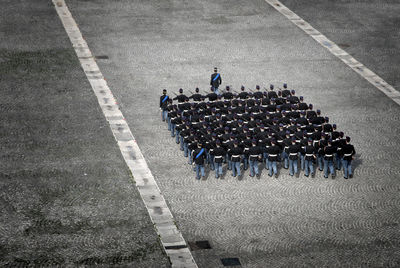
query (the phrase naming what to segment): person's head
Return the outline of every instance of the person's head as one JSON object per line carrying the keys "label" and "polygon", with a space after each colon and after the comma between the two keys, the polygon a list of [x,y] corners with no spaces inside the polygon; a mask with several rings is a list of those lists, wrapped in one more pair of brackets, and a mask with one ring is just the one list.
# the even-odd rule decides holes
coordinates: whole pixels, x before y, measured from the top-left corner
{"label": "person's head", "polygon": [[217,139],[216,142],[216,146],[219,147],[221,146],[221,143],[219,139]]}
{"label": "person's head", "polygon": [[308,141],[308,145],[312,145],[312,140],[313,142],[312,138],[309,138]]}
{"label": "person's head", "polygon": [[295,94],[295,90],[291,90],[291,95],[294,96]]}
{"label": "person's head", "polygon": [[241,89],[242,92],[243,90],[244,92],[245,88],[242,84]]}
{"label": "person's head", "polygon": [[294,137],[291,138],[292,144],[295,144],[296,142],[296,138]]}
{"label": "person's head", "polygon": [[218,70],[217,67],[214,67],[214,71],[216,74]]}
{"label": "person's head", "polygon": [[197,144],[198,148],[201,148],[202,146],[202,142],[198,142]]}
{"label": "person's head", "polygon": [[252,139],[252,145],[253,147],[257,145],[257,140],[256,139]]}
{"label": "person's head", "polygon": [[196,86],[195,92],[198,93],[199,92],[199,88],[197,87]]}
{"label": "person's head", "polygon": [[317,109],[316,113],[318,114],[316,115],[321,115],[321,110],[319,109]]}
{"label": "person's head", "polygon": [[346,136],[346,143],[349,143],[351,140],[352,139],[348,136]]}
{"label": "person's head", "polygon": [[270,84],[270,90],[274,90],[274,85],[272,84]]}
{"label": "person's head", "polygon": [[260,86],[258,85],[256,85],[256,90],[260,90]]}
{"label": "person's head", "polygon": [[210,87],[210,91],[213,92],[214,92],[214,87]]}
{"label": "person's head", "polygon": [[238,140],[234,140],[234,144],[233,142],[234,146],[234,147],[238,147],[239,143]]}
{"label": "person's head", "polygon": [[283,83],[283,88],[287,89],[287,83]]}
{"label": "person's head", "polygon": [[179,90],[180,95],[181,94],[183,93],[183,89],[181,87]]}
{"label": "person's head", "polygon": [[167,94],[167,90],[165,89],[163,89],[163,95],[166,95]]}
{"label": "person's head", "polygon": [[230,86],[226,86],[225,90],[226,88],[226,91],[228,91],[230,90]]}

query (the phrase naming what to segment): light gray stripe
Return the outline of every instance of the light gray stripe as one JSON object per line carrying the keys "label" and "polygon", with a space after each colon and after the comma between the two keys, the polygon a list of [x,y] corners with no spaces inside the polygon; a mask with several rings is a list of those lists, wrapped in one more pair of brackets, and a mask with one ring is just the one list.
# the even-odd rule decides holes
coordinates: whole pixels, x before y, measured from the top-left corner
{"label": "light gray stripe", "polygon": [[[169,258],[173,267],[197,267],[192,255],[187,246],[186,242],[174,222],[174,219],[158,186],[136,142],[124,117],[119,108],[113,95],[96,63],[92,54],[68,8],[63,0],[53,0],[57,12],[68,35],[88,79],[97,98],[101,108],[109,124],[120,149],[124,159],[128,167],[134,176],[136,185],[158,234],[165,251]],[[177,249],[171,249],[171,246],[181,246],[186,245],[186,247]],[[94,73],[98,75],[93,76]]]}
{"label": "light gray stripe", "polygon": [[325,36],[315,29],[308,23],[301,18],[285,6],[278,0],[264,0],[269,4],[295,24],[328,50],[334,55],[343,61],[343,62],[368,81],[378,89],[385,94],[395,102],[400,105],[400,93],[395,88],[350,55]]}

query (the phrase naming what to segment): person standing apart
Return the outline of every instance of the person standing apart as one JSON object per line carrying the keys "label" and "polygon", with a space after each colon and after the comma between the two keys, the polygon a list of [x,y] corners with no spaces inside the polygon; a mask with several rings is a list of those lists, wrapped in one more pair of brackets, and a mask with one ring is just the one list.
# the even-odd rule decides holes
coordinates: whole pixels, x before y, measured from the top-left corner
{"label": "person standing apart", "polygon": [[168,104],[169,96],[167,94],[167,90],[165,89],[163,89],[163,93],[160,97],[160,109],[162,114],[161,115],[162,121],[168,120],[167,119],[168,111],[167,106],[168,108]]}
{"label": "person standing apart", "polygon": [[342,147],[342,152],[343,156],[342,160],[342,164],[344,172],[344,179],[348,179],[348,177],[353,178],[352,169],[351,163],[354,157],[355,151],[354,146],[350,144],[350,137],[347,136],[345,141],[347,141],[345,143]]}
{"label": "person standing apart", "polygon": [[220,84],[222,83],[222,79],[220,73],[219,75],[217,67],[214,68],[214,72],[211,76],[211,78],[210,85],[214,88],[214,92],[218,95],[220,95],[219,88]]}

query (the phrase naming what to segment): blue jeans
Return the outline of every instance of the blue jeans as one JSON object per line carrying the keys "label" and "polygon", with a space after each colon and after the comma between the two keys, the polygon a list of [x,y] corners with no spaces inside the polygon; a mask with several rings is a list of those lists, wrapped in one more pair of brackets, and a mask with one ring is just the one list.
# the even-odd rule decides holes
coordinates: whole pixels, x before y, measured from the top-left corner
{"label": "blue jeans", "polygon": [[192,154],[192,150],[188,149],[188,164],[192,164],[193,163]]}
{"label": "blue jeans", "polygon": [[293,176],[295,172],[297,175],[298,171],[298,162],[297,158],[296,160],[293,160],[289,159],[289,172],[290,176]]}
{"label": "blue jeans", "polygon": [[188,144],[186,143],[183,144],[184,152],[184,156],[187,157],[188,157],[188,153],[189,149],[188,148]]}
{"label": "blue jeans", "polygon": [[323,170],[323,156],[319,156],[318,154],[317,159],[317,161],[319,170]]}
{"label": "blue jeans", "polygon": [[219,89],[215,87],[214,88],[214,93],[217,93],[215,94],[220,95]]}
{"label": "blue jeans", "polygon": [[240,176],[241,175],[240,168],[240,162],[232,162],[232,174],[235,178],[236,175]]}
{"label": "blue jeans", "polygon": [[269,161],[268,159],[268,166],[269,172],[269,176],[273,176],[272,175],[273,172],[276,176],[277,172],[277,162],[275,161]]}
{"label": "blue jeans", "polygon": [[344,173],[344,177],[347,178],[348,178],[349,175],[352,175],[352,170],[351,161],[346,160],[342,159],[342,162],[341,162],[343,166]]}
{"label": "blue jeans", "polygon": [[248,166],[248,161],[247,156],[243,154],[241,157],[242,157],[243,162],[244,166],[244,170],[247,170]]}
{"label": "blue jeans", "polygon": [[176,143],[179,144],[180,142],[180,134],[179,136],[180,132],[181,131],[176,130]]}
{"label": "blue jeans", "polygon": [[171,123],[171,131],[170,129],[171,133],[171,137],[174,137],[175,135],[175,124],[173,123]]}
{"label": "blue jeans", "polygon": [[180,137],[180,150],[183,151],[184,151],[184,139],[181,135]]}
{"label": "blue jeans", "polygon": [[171,131],[171,121],[170,117],[167,116],[168,128],[169,131]]}
{"label": "blue jeans", "polygon": [[288,155],[284,150],[282,153],[282,158],[284,162],[284,168],[286,168],[287,170],[288,166],[288,159],[289,161],[288,156]]}
{"label": "blue jeans", "polygon": [[257,160],[253,161],[254,160],[249,160],[250,170],[250,176],[258,175],[259,173],[258,162]]}
{"label": "blue jeans", "polygon": [[336,163],[336,167],[339,171],[341,169],[342,165],[342,160],[339,156],[338,154],[335,154]]}
{"label": "blue jeans", "polygon": [[167,119],[168,115],[168,110],[162,110],[161,115],[162,122],[163,121],[165,121]]}
{"label": "blue jeans", "polygon": [[310,174],[308,173],[314,174],[314,170],[313,161],[311,160],[305,160],[305,175],[307,176]]}
{"label": "blue jeans", "polygon": [[332,175],[334,175],[334,167],[333,160],[324,160],[326,159],[323,160],[324,164],[324,176],[327,177],[328,177],[328,168],[329,168],[331,176]]}
{"label": "blue jeans", "polygon": [[218,178],[218,177],[223,175],[222,167],[222,163],[215,163],[215,177]]}
{"label": "blue jeans", "polygon": [[263,155],[263,161],[265,164],[265,169],[269,170],[267,169],[269,169],[268,166],[268,153],[264,152]]}
{"label": "blue jeans", "polygon": [[226,154],[225,159],[227,160],[228,166],[228,170],[232,170],[232,162],[229,158],[229,156],[230,155]]}
{"label": "blue jeans", "polygon": [[202,165],[196,164],[196,179],[200,179],[200,173],[201,171],[201,176],[203,176],[204,178],[205,174],[204,165]]}
{"label": "blue jeans", "polygon": [[215,168],[214,156],[208,153],[208,162],[210,166],[210,169],[212,170],[216,169]]}
{"label": "blue jeans", "polygon": [[305,155],[300,154],[300,158],[301,170],[304,170],[305,168]]}

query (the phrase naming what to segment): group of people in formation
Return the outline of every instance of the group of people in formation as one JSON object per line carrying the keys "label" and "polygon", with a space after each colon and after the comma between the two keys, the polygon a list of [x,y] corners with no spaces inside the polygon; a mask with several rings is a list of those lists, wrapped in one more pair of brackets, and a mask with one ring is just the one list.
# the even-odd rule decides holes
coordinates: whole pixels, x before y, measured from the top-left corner
{"label": "group of people in formation", "polygon": [[300,170],[304,171],[304,176],[315,176],[315,167],[322,171],[325,178],[335,178],[337,170],[343,169],[343,175],[345,179],[352,178],[352,163],[355,153],[354,146],[350,144],[351,139],[342,132],[337,130],[336,124],[331,124],[328,117],[322,115],[320,109],[314,110],[312,104],[305,103],[303,96],[296,96],[295,90],[289,90],[286,83],[277,91],[272,84],[268,90],[257,85],[254,90],[246,90],[243,85],[238,93],[227,86],[222,93],[218,88],[222,81],[220,74],[215,69],[210,81],[211,87],[210,92],[201,93],[198,87],[187,96],[181,88],[175,97],[169,97],[165,88],[160,98],[161,119],[168,123],[168,129],[190,164],[195,165],[196,179],[205,178],[205,165],[214,171],[217,179],[223,176],[223,165],[227,164],[227,170],[231,170],[233,177],[242,176],[242,170],[250,169],[249,177],[260,176],[260,167],[264,167],[269,170],[268,175],[278,177],[278,166],[289,170],[289,175],[299,177]]}

